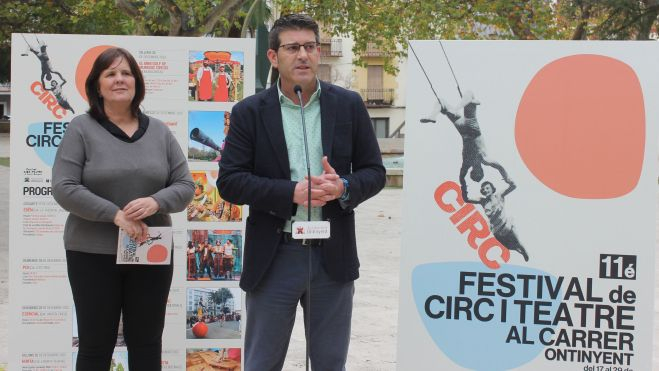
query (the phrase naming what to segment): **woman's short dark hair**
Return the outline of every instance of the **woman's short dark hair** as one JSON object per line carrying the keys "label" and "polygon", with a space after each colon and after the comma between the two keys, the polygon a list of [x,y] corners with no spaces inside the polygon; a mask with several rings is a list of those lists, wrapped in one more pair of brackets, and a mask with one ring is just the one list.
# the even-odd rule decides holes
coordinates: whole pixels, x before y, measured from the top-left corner
{"label": "woman's short dark hair", "polygon": [[143,76],[138,64],[130,52],[122,48],[112,47],[102,52],[95,60],[90,73],[87,78],[85,85],[85,89],[90,107],[88,112],[92,117],[98,121],[107,119],[104,109],[102,98],[99,93],[99,79],[102,72],[113,65],[116,60],[120,58],[125,60],[128,64],[135,81],[135,94],[131,103],[131,112],[136,118],[139,112],[139,107],[143,100],[145,95],[145,85]]}
{"label": "woman's short dark hair", "polygon": [[289,15],[284,15],[275,21],[269,35],[269,49],[278,50],[280,45],[280,41],[279,36],[280,32],[288,30],[309,30],[314,31],[316,42],[320,42],[319,31],[319,27],[315,20],[308,15],[304,14],[287,14]]}
{"label": "woman's short dark hair", "polygon": [[492,188],[492,192],[495,193],[496,191],[496,189],[494,185],[490,181],[486,181],[481,184],[481,194],[485,194],[483,192],[484,187],[488,185]]}

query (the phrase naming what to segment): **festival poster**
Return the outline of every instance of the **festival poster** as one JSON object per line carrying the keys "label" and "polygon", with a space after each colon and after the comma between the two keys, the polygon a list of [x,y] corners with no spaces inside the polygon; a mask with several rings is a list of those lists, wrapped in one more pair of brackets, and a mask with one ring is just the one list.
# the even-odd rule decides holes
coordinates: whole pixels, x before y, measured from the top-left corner
{"label": "festival poster", "polygon": [[401,370],[568,370],[603,371],[652,369],[657,136],[659,86],[657,43],[627,42],[600,42],[438,41],[411,41],[409,50],[407,95],[404,196],[397,368]]}
{"label": "festival poster", "polygon": [[[133,55],[140,66],[145,79],[146,95],[141,107],[143,112],[164,122],[176,137],[183,153],[187,155],[191,141],[188,120],[196,112],[207,112],[220,118],[212,131],[205,123],[198,125],[207,130],[217,144],[221,145],[230,121],[225,116],[238,101],[254,93],[254,40],[241,39],[32,34],[12,34],[12,111],[10,188],[9,283],[9,370],[72,370],[75,365],[77,331],[62,237],[67,215],[52,198],[51,184],[51,170],[57,149],[71,119],[88,109],[84,85],[95,58],[103,51],[112,46],[125,48]],[[171,236],[173,241],[174,277],[167,305],[167,312],[163,343],[163,369],[181,370],[186,363],[186,349],[195,346],[242,348],[242,332],[228,340],[216,339],[214,344],[190,343],[182,329],[186,321],[186,292],[190,286],[217,290],[224,289],[237,290],[241,267],[242,246],[239,240],[231,271],[223,270],[228,278],[207,282],[189,282],[186,278],[186,253],[187,231],[193,228],[185,211],[172,215],[173,225]],[[225,86],[217,90],[218,80],[213,83],[213,100],[205,102],[190,98],[191,62],[197,52],[210,53],[218,76],[223,72]],[[220,217],[203,220],[204,229],[232,231],[237,238],[244,232],[243,207],[227,207],[227,218],[216,207],[209,211],[219,213]],[[191,172],[216,173],[219,150],[199,159],[191,158],[189,165]],[[125,359],[125,345],[118,343],[113,367],[129,370]],[[239,289],[234,295],[235,307],[240,308],[244,299]]]}

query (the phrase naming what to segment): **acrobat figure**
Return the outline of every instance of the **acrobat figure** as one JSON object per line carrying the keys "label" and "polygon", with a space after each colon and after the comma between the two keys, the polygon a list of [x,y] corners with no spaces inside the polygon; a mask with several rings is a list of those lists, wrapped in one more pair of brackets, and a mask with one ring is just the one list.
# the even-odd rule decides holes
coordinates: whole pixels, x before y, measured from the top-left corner
{"label": "acrobat figure", "polygon": [[462,189],[462,197],[467,202],[481,205],[488,219],[491,231],[498,241],[510,250],[516,251],[520,253],[526,262],[529,260],[528,254],[516,235],[515,228],[511,220],[506,214],[504,209],[505,203],[505,197],[517,187],[511,180],[507,179],[508,188],[502,192],[497,192],[495,187],[490,181],[486,181],[481,184],[480,193],[484,196],[478,199],[470,199],[465,188]]}
{"label": "acrobat figure", "polygon": [[63,87],[67,81],[62,78],[62,84],[58,84],[56,80],[52,80],[50,89],[44,86],[44,89],[52,92],[60,106],[65,109],[71,111],[71,113],[75,114],[75,112],[69,103],[66,97],[63,93]]}
{"label": "acrobat figure", "polygon": [[162,233],[160,233],[156,236],[147,235],[147,239],[138,245],[141,246],[142,246],[146,244],[150,244],[155,241],[163,239],[162,238]]}
{"label": "acrobat figure", "polygon": [[203,317],[205,312],[206,312],[206,308],[201,297],[199,300],[197,306],[197,317],[198,321],[201,321]]}
{"label": "acrobat figure", "polygon": [[[436,122],[436,118],[440,112],[448,117],[454,125],[461,136],[463,141],[463,145],[462,156],[463,160],[459,175],[460,183],[463,189],[466,187],[465,177],[471,168],[470,178],[476,182],[480,182],[483,179],[484,173],[482,165],[486,165],[497,169],[501,175],[504,181],[509,182],[507,173],[503,166],[490,158],[487,154],[478,121],[476,117],[476,109],[480,102],[475,99],[474,95],[471,91],[467,91],[458,106],[454,108],[450,108],[441,100],[437,103],[428,118],[423,118],[419,121],[423,123],[430,122]],[[462,115],[458,112],[461,108],[464,110]]]}
{"label": "acrobat figure", "polygon": [[29,50],[40,60],[41,66],[41,80],[42,86],[46,87],[45,81],[52,81],[52,75],[54,74],[58,75],[63,82],[62,86],[66,82],[62,75],[58,72],[54,70],[50,62],[50,60],[46,50],[48,45],[41,43],[39,40],[40,46],[40,51],[35,50],[32,46],[28,43]]}

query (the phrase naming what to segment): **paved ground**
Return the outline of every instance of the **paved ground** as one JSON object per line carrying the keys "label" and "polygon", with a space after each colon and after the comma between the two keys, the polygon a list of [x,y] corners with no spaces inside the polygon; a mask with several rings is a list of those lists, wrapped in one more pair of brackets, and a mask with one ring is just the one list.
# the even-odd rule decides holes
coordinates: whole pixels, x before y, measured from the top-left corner
{"label": "paved ground", "polygon": [[[378,195],[360,206],[357,211],[358,239],[362,266],[361,277],[356,284],[355,304],[351,344],[347,369],[357,371],[375,371],[396,370],[396,342],[398,303],[398,285],[401,223],[402,189],[386,189]],[[7,303],[8,287],[7,283],[8,271],[8,215],[9,192],[8,188],[9,168],[0,166],[0,371],[7,360]],[[305,345],[301,311],[299,311],[284,370],[303,370]],[[655,285],[655,339],[659,334],[659,275],[657,273]],[[0,157],[8,157],[8,136],[0,133]],[[658,346],[655,340],[653,369],[659,370]],[[659,210],[659,197],[656,203]]]}
{"label": "paved ground", "polygon": [[[7,349],[8,339],[7,321],[8,311],[8,226],[9,196],[9,167],[0,166],[0,369],[7,363],[8,359]],[[9,134],[2,133],[0,136],[0,157],[9,157]]]}

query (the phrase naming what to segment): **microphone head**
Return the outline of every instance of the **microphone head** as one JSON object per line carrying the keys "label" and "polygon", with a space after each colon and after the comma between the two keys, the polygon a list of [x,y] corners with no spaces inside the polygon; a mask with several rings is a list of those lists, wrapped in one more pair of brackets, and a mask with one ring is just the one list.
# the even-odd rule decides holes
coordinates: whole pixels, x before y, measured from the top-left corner
{"label": "microphone head", "polygon": [[294,92],[297,94],[301,93],[302,89],[300,85],[295,85],[294,88]]}

